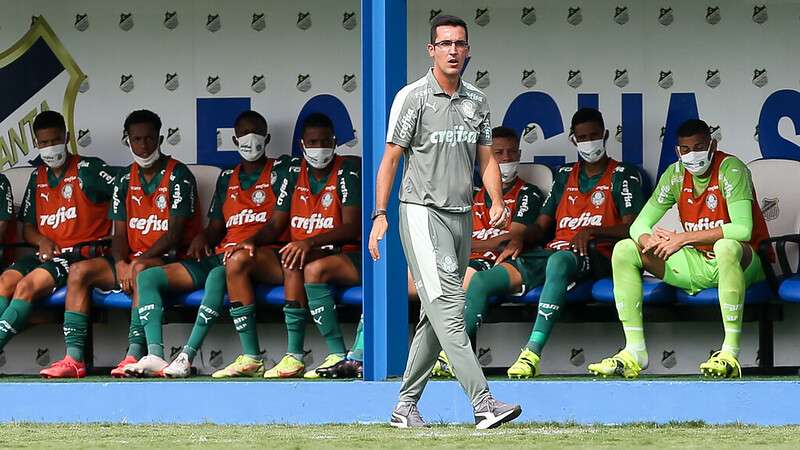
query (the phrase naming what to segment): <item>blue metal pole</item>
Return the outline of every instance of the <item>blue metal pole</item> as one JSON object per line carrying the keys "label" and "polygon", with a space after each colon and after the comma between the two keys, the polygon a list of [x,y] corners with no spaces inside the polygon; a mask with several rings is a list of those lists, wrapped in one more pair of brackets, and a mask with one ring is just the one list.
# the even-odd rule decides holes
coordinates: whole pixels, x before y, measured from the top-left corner
{"label": "blue metal pole", "polygon": [[402,375],[408,352],[408,329],[407,268],[398,233],[398,199],[399,173],[396,178],[392,196],[388,206],[389,231],[381,244],[381,259],[374,263],[365,247],[371,227],[370,215],[375,206],[375,180],[383,153],[389,112],[394,95],[406,84],[407,60],[406,54],[407,14],[406,0],[361,0],[362,24],[362,74],[363,84],[362,97],[363,131],[363,237],[365,245],[363,260],[363,278],[365,333],[365,380],[384,380],[388,377]]}

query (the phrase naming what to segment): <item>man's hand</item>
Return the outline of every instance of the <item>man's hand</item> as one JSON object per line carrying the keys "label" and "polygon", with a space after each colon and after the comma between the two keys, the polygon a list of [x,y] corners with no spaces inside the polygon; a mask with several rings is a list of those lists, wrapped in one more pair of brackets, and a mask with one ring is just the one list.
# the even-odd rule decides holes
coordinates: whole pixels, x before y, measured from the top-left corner
{"label": "man's hand", "polygon": [[132,265],[124,260],[121,260],[116,262],[115,266],[117,279],[121,289],[126,293],[130,294],[133,290],[132,269]]}
{"label": "man's hand", "polygon": [[227,262],[228,258],[235,253],[240,250],[246,250],[252,258],[254,256],[256,247],[254,243],[251,239],[249,239],[230,247],[226,247],[223,257],[223,265]]}
{"label": "man's hand", "polygon": [[205,234],[201,232],[192,240],[188,248],[186,255],[199,261],[200,260],[212,254],[210,246],[208,244]]}
{"label": "man's hand", "polygon": [[573,252],[577,253],[581,256],[587,256],[589,252],[588,253],[589,242],[595,238],[595,234],[596,230],[592,228],[584,228],[577,233],[570,242],[570,246]]}
{"label": "man's hand", "polygon": [[505,206],[503,202],[492,203],[489,213],[490,219],[490,226],[494,228],[501,229],[505,229],[508,223],[509,217],[509,210]]}
{"label": "man's hand", "polygon": [[51,260],[53,257],[61,254],[61,249],[51,240],[43,236],[38,243],[38,247],[39,259],[44,262]]}
{"label": "man's hand", "polygon": [[373,260],[377,262],[380,258],[379,243],[384,237],[388,229],[388,222],[385,215],[380,215],[374,219],[369,238],[368,249]]}
{"label": "man's hand", "polygon": [[513,261],[518,257],[521,252],[523,248],[523,240],[519,238],[512,237],[508,242],[505,247],[501,253],[497,258],[494,265],[496,266],[504,262],[510,257]]}
{"label": "man's hand", "polygon": [[668,239],[661,238],[660,242],[652,250],[654,255],[659,258],[666,261],[671,256],[682,248],[685,244],[685,243],[681,235],[684,233],[679,233],[669,232],[673,235]]}
{"label": "man's hand", "polygon": [[278,251],[282,255],[281,257],[283,266],[291,270],[296,269],[301,270],[303,269],[306,255],[311,251],[311,245],[305,240],[304,240],[290,242]]}

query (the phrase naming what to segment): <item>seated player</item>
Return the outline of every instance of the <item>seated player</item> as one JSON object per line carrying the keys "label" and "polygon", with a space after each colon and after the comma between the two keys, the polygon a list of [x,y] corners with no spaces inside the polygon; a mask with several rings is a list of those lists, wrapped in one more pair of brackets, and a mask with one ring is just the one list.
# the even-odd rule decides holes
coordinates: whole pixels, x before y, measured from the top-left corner
{"label": "seated player", "polygon": [[[0,173],[0,236],[1,244],[9,244],[17,242],[17,224],[14,215],[14,202],[12,188],[8,179],[4,174]],[[0,271],[13,262],[15,252],[7,249],[0,261]]]}
{"label": "seated player", "polygon": [[[526,227],[536,220],[545,197],[540,189],[532,184],[526,182],[516,175],[520,159],[519,137],[514,130],[504,127],[495,127],[492,131],[492,151],[500,167],[504,201],[512,220],[501,230],[489,225],[489,210],[491,206],[491,200],[485,188],[478,189],[474,195],[472,210],[473,231],[472,236],[472,248],[469,264],[464,279],[464,287],[466,291],[473,276],[478,272],[491,269],[495,264],[497,258],[513,236],[522,240]],[[434,377],[453,377],[445,352],[441,352],[432,372]]]}
{"label": "seated player", "polygon": [[194,176],[184,164],[162,153],[160,149],[164,137],[160,135],[162,123],[158,115],[148,110],[137,110],[128,115],[124,123],[125,141],[135,162],[117,173],[109,217],[115,223],[110,255],[79,261],[72,266],[69,276],[64,318],[64,335],[67,355],[39,373],[46,378],[79,378],[85,375],[84,351],[89,323],[92,289],[111,290],[120,289],[133,297],[127,355],[110,374],[116,377],[124,376],[124,367],[135,362],[144,355],[145,339],[138,315],[138,299],[135,278],[145,268],[162,265],[169,259],[165,256],[172,251],[182,255],[192,238],[201,229],[200,216],[196,212],[197,190]]}
{"label": "seated player", "polygon": [[312,113],[303,122],[301,143],[304,158],[295,168],[296,180],[291,202],[289,233],[289,243],[280,250],[284,267],[286,302],[284,309],[288,338],[287,353],[276,366],[266,372],[264,378],[286,378],[297,377],[304,372],[303,351],[307,306],[328,347],[329,354],[317,369],[305,372],[304,378],[317,378],[320,370],[331,367],[344,359],[346,351],[336,313],[332,285],[345,286],[361,284],[361,197],[360,162],[357,158],[334,155],[336,145],[333,124],[325,114]]}
{"label": "seated player", "polygon": [[[706,123],[692,118],[678,128],[677,160],[663,173],[653,194],[630,230],[631,239],[622,240],[615,246],[612,259],[615,302],[626,339],[625,348],[613,356],[588,366],[590,372],[600,375],[633,378],[648,367],[648,355],[645,343],[642,314],[642,270],[647,271],[671,285],[693,294],[707,288],[718,287],[724,332],[722,348],[699,366],[705,376],[726,378],[741,377],[741,368],[738,361],[745,289],[765,277],[757,250],[761,241],[769,237],[765,220],[756,198],[749,169],[741,160],[720,150]],[[654,226],[671,207],[676,204],[684,232],[678,233]]]}
{"label": "seated player", "polygon": [[114,171],[98,158],[72,154],[67,151],[68,134],[63,116],[55,111],[43,111],[34,119],[33,129],[42,162],[32,173],[25,192],[19,217],[23,224],[23,239],[39,251],[20,258],[0,274],[0,350],[24,328],[35,300],[48,296],[57,289],[66,285],[71,266],[89,254],[77,244],[96,241],[109,236],[112,222],[107,218],[109,201],[113,192]]}
{"label": "seated player", "polygon": [[[520,254],[521,243],[515,239],[509,242],[492,269],[476,273],[468,287],[465,323],[468,332],[473,339],[491,297],[502,295],[521,295],[534,288],[543,285],[536,320],[530,337],[517,360],[507,372],[510,378],[526,378],[538,375],[541,354],[560,312],[564,308],[567,289],[570,284],[592,273],[610,273],[611,240],[625,238],[642,202],[640,173],[634,167],[615,161],[606,154],[605,146],[608,136],[601,113],[595,109],[583,108],[575,113],[571,122],[570,139],[577,148],[579,158],[575,163],[562,166],[557,172],[550,192],[536,221],[525,229],[525,242],[532,246],[544,244],[544,248],[531,248]],[[599,255],[590,256],[589,241],[598,238],[597,248]],[[545,236],[555,227],[554,239],[546,243]]]}
{"label": "seated player", "polygon": [[[235,142],[242,160],[234,169],[223,171],[218,178],[215,193],[208,213],[209,222],[206,228],[193,239],[188,251],[189,258],[160,267],[152,267],[141,272],[136,280],[139,297],[139,317],[145,332],[148,354],[135,363],[124,367],[125,374],[141,376],[188,376],[190,365],[209,329],[223,311],[225,288],[224,250],[241,242],[273,218],[273,211],[284,203],[288,194],[279,190],[283,178],[279,175],[283,164],[265,156],[265,147],[269,140],[267,121],[255,111],[245,111],[238,116],[234,124]],[[162,321],[164,295],[196,290],[203,288],[205,292],[194,328],[187,344],[168,372],[163,352]],[[255,325],[255,305],[232,298],[229,310],[243,346],[243,354],[231,365],[211,375],[216,378],[234,376],[256,376],[264,372]],[[276,258],[276,269],[273,273],[281,274]],[[280,277],[267,281],[280,283]]]}

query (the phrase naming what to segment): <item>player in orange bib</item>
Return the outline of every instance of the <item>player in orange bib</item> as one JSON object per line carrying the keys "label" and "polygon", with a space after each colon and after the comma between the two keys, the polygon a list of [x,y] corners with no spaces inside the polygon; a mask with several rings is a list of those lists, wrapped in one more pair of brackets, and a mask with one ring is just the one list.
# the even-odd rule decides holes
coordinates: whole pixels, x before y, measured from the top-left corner
{"label": "player in orange bib", "polygon": [[[238,244],[269,222],[276,220],[288,221],[288,191],[284,190],[283,160],[273,160],[264,154],[269,137],[266,119],[255,111],[244,111],[234,121],[235,141],[242,161],[233,169],[224,171],[220,174],[208,214],[209,220],[208,226],[193,239],[188,251],[189,258],[160,267],[153,267],[142,272],[137,279],[140,302],[138,312],[145,332],[148,354],[136,363],[125,366],[124,372],[131,375],[182,377],[190,376],[191,364],[210,328],[223,313],[226,284],[225,250]],[[186,346],[170,365],[164,359],[161,321],[164,295],[190,291],[203,288],[204,294],[197,318]],[[251,299],[237,298],[232,293],[229,311],[241,340],[244,352],[233,364],[211,375],[215,377],[248,376],[259,375],[263,372],[255,320],[255,305]],[[267,272],[268,277],[261,281],[274,283],[282,281],[280,264],[273,252],[274,270]]]}
{"label": "player in orange bib", "polygon": [[56,289],[66,285],[71,266],[87,256],[77,244],[94,241],[109,236],[112,224],[107,217],[109,200],[113,192],[114,171],[98,158],[71,154],[67,150],[68,135],[63,117],[55,111],[44,111],[34,119],[33,128],[42,163],[32,173],[24,195],[20,216],[23,226],[23,239],[38,249],[38,254],[20,258],[0,275],[0,343],[0,351],[11,338],[23,329],[32,308],[32,302],[49,295]]}
{"label": "player in orange bib", "polygon": [[[701,372],[708,377],[741,378],[741,369],[738,359],[742,326],[745,288],[765,277],[760,258],[756,252],[761,241],[769,237],[765,220],[756,198],[749,169],[740,159],[719,150],[707,124],[699,119],[685,121],[678,129],[677,161],[665,170],[652,196],[630,229],[630,238],[615,245],[612,258],[615,301],[626,339],[626,347],[613,356],[587,367],[594,374],[634,378],[649,365],[644,336],[642,314],[642,270],[647,271],[671,285],[693,294],[708,288],[717,287],[724,329],[724,339],[721,349],[700,365]],[[653,226],[676,204],[684,232],[678,233]]]}
{"label": "player in orange bib", "polygon": [[[607,155],[605,147],[609,134],[600,111],[590,108],[582,108],[574,114],[571,121],[570,140],[577,149],[578,161],[561,167],[556,174],[550,192],[535,222],[526,228],[525,241],[529,248],[520,253],[522,242],[517,236],[513,236],[492,269],[477,273],[468,287],[465,325],[473,336],[492,296],[521,295],[538,286],[543,287],[538,306],[537,316],[529,339],[516,361],[507,371],[510,378],[526,378],[538,375],[541,355],[560,312],[565,306],[567,289],[570,284],[592,274],[610,273],[611,244],[601,241],[597,245],[598,254],[589,254],[589,242],[595,238],[620,239],[626,236],[642,202],[640,174],[636,168],[616,161]],[[554,229],[554,238],[548,241],[546,236]]]}
{"label": "player in orange bib", "polygon": [[312,113],[303,121],[301,143],[305,157],[292,168],[294,190],[291,201],[291,218],[288,231],[290,242],[280,250],[285,273],[286,304],[284,310],[288,335],[288,351],[279,363],[265,373],[265,378],[284,378],[300,376],[304,373],[303,348],[307,306],[328,347],[329,354],[317,369],[306,371],[304,378],[318,378],[319,372],[345,360],[346,351],[336,314],[331,284],[348,286],[361,284],[361,203],[360,158],[336,155],[334,151],[336,144],[333,124],[328,117],[320,113]]}
{"label": "player in orange bib", "polygon": [[126,356],[111,372],[111,376],[122,377],[124,365],[135,363],[143,356],[145,348],[144,332],[137,313],[138,299],[135,278],[145,268],[162,265],[169,260],[168,253],[183,254],[192,237],[201,229],[200,216],[197,210],[197,192],[195,178],[186,166],[159,151],[164,138],[160,134],[162,123],[158,115],[148,110],[137,110],[128,115],[124,123],[125,141],[135,162],[117,173],[109,218],[115,222],[111,254],[78,262],[72,266],[67,283],[68,287],[64,320],[66,356],[39,373],[46,378],[78,378],[86,374],[83,353],[90,319],[91,289],[112,290],[119,289],[131,295],[133,302],[128,338],[129,346]]}

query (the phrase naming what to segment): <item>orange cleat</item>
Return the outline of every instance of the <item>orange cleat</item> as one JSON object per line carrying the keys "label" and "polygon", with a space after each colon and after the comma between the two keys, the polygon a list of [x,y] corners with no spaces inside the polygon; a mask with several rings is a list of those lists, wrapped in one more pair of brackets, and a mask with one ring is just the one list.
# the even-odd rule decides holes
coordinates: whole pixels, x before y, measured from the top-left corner
{"label": "orange cleat", "polygon": [[86,367],[84,362],[77,361],[68,355],[63,359],[55,362],[49,367],[40,371],[40,375],[45,378],[82,378],[86,376]]}
{"label": "orange cleat", "polygon": [[115,368],[111,370],[111,376],[115,378],[123,378],[127,376],[124,370],[125,366],[131,364],[138,362],[136,358],[130,355],[126,355],[124,359],[118,363],[118,364]]}

